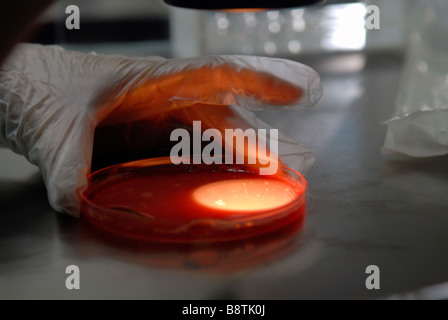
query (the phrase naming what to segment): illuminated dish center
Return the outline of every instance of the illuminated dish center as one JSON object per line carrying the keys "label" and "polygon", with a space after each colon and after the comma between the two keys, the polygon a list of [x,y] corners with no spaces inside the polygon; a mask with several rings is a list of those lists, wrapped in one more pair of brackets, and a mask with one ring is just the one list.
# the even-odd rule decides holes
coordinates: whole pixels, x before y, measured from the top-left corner
{"label": "illuminated dish center", "polygon": [[211,183],[198,188],[193,195],[194,199],[202,205],[209,208],[226,211],[252,212],[276,209],[289,204],[298,197],[297,191],[289,185],[280,180],[268,179],[238,179],[236,180],[228,180]]}

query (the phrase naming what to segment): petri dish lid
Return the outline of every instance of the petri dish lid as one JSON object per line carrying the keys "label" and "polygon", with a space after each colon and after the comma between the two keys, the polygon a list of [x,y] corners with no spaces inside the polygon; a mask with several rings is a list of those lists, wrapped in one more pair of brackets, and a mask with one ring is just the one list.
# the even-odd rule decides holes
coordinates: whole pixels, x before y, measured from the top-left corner
{"label": "petri dish lid", "polygon": [[253,169],[243,165],[204,165],[182,164],[174,165],[169,157],[142,160],[113,166],[98,171],[90,175],[88,188],[81,195],[82,215],[95,226],[118,235],[145,240],[164,242],[207,242],[236,240],[265,234],[282,228],[305,214],[307,182],[300,174],[286,167],[280,167],[276,176],[261,176]]}

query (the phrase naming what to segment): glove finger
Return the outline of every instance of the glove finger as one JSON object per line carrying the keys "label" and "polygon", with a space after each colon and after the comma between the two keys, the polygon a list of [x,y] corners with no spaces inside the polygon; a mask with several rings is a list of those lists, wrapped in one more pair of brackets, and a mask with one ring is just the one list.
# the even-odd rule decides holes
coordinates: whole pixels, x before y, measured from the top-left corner
{"label": "glove finger", "polygon": [[319,76],[315,71],[308,67],[299,63],[286,60],[257,57],[229,56],[212,56],[208,57],[164,61],[142,74],[130,85],[126,89],[120,88],[121,93],[113,105],[105,108],[107,115],[102,117],[104,124],[130,122],[150,117],[156,114],[186,107],[199,103],[211,105],[236,105],[245,107],[249,109],[284,108],[288,109],[293,108],[298,109],[314,105],[319,99],[322,94],[322,89]]}

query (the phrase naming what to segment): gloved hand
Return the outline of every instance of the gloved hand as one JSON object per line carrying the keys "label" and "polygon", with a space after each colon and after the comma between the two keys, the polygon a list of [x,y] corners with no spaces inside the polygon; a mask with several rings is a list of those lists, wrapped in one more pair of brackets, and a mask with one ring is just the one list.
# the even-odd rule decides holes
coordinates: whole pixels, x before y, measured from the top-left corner
{"label": "gloved hand", "polygon": [[[277,59],[236,56],[214,56],[177,60],[166,60],[158,57],[140,58],[130,58],[116,55],[109,56],[65,51],[60,47],[22,44],[18,46],[2,67],[0,73],[0,145],[7,146],[17,153],[24,155],[32,163],[39,166],[46,185],[51,206],[57,211],[78,217],[80,213],[79,194],[87,187],[87,177],[91,169],[93,146],[101,150],[126,153],[126,148],[147,148],[157,144],[161,134],[181,125],[191,125],[193,120],[204,120],[205,127],[238,128],[244,129],[252,126],[269,128],[246,109],[262,109],[269,107],[301,108],[316,104],[322,93],[319,76],[310,68],[295,62]],[[312,153],[304,147],[281,135],[278,154],[292,157],[296,168],[304,170],[310,167],[314,160]]]}

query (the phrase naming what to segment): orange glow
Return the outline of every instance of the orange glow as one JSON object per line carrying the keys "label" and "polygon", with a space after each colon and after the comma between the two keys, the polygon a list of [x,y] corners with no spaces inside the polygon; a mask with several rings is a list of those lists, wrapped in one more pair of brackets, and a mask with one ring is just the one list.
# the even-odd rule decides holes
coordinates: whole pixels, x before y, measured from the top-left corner
{"label": "orange glow", "polygon": [[232,13],[237,13],[254,12],[259,12],[268,10],[270,9],[264,8],[238,8],[236,9],[224,9],[220,10],[220,11]]}
{"label": "orange glow", "polygon": [[[173,73],[151,78],[126,94],[126,99],[117,101],[113,104],[109,104],[101,113],[97,115],[101,126],[134,122],[177,110],[181,108],[199,104],[215,105],[234,105],[239,103],[235,99],[235,90],[237,95],[243,97],[255,97],[262,104],[285,106],[299,101],[303,93],[301,88],[271,74],[259,72],[249,69],[240,69],[225,65],[209,66],[192,69],[186,69]],[[174,96],[183,98],[172,102]],[[109,103],[107,100],[99,103]]]}
{"label": "orange glow", "polygon": [[238,212],[252,212],[276,209],[291,203],[298,196],[297,191],[292,188],[280,180],[268,179],[237,179],[231,180],[221,181],[205,185],[196,190],[193,195],[194,199],[202,205],[211,209],[228,211],[233,213]]}

